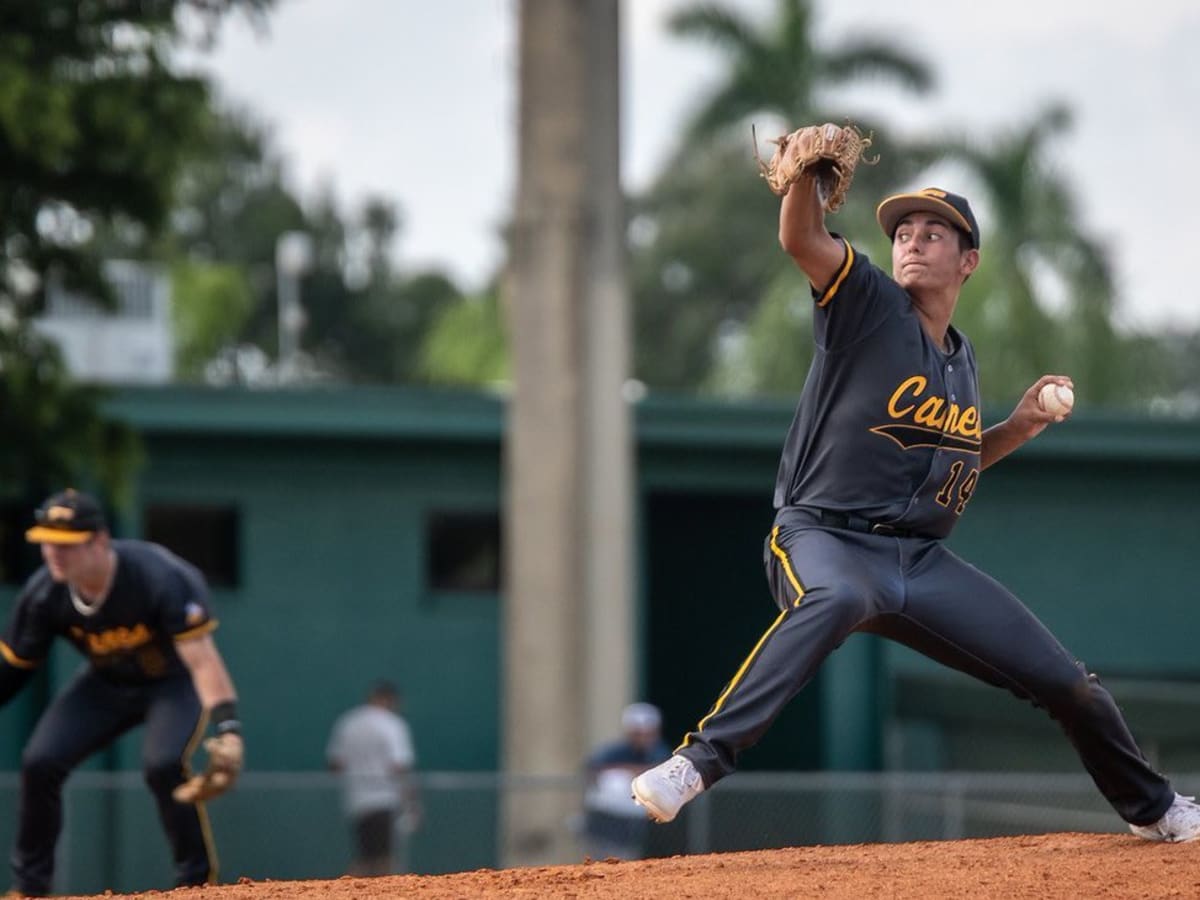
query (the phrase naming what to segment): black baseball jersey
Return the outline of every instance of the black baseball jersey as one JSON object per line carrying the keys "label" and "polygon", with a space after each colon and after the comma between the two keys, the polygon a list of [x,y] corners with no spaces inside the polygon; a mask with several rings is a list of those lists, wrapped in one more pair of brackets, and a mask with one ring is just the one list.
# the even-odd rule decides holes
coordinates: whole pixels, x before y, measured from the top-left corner
{"label": "black baseball jersey", "polygon": [[979,475],[982,426],[974,351],[966,337],[950,326],[950,350],[939,348],[926,333],[906,291],[846,241],[844,264],[830,285],[814,295],[815,354],[783,450],[774,497],[775,508],[790,506],[848,512],[935,538],[948,536],[970,498]]}
{"label": "black baseball jersey", "polygon": [[9,665],[23,669],[33,669],[46,657],[55,636],[65,637],[87,658],[97,673],[115,682],[134,684],[156,681],[186,670],[174,647],[176,641],[209,633],[218,625],[210,614],[208,593],[202,574],[193,566],[158,544],[135,540],[113,540],[117,562],[114,579],[105,601],[92,611],[75,600],[67,583],[55,583],[45,565],[31,576],[17,598],[4,639],[0,643],[0,653]]}

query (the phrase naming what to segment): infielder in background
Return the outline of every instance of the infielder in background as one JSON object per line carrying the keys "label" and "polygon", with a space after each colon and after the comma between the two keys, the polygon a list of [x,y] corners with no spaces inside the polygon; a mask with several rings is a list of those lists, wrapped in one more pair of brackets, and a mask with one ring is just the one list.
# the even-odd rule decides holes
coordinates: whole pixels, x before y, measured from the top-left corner
{"label": "infielder in background", "polygon": [[[15,695],[49,653],[55,635],[68,639],[87,661],[44,712],[24,750],[16,843],[12,852],[13,894],[42,897],[51,891],[56,845],[62,825],[62,787],[70,772],[85,759],[137,725],[144,725],[142,760],[145,779],[157,802],[158,814],[173,852],[176,886],[216,882],[217,862],[203,801],[233,786],[244,754],[234,686],[211,635],[217,624],[210,616],[207,587],[200,572],[156,543],[111,539],[101,506],[87,494],[69,490],[49,498],[36,512],[36,525],[25,532],[28,541],[40,544],[44,565],[29,578],[18,596],[0,647],[0,706]],[[189,758],[211,721],[217,735],[207,741],[209,769],[190,778]]]}
{"label": "infielder in background", "polygon": [[[877,208],[877,219],[892,243],[892,278],[844,239],[825,230],[829,198],[842,196],[860,152],[859,135],[828,125],[801,129],[784,139],[765,174],[782,196],[779,241],[813,286],[815,353],[783,451],[774,494],[777,515],[763,550],[767,575],[779,614],[701,721],[664,764],[632,780],[633,796],[658,821],[671,821],[686,802],[734,771],[739,753],[757,742],[791,698],[808,683],[824,659],[855,631],[882,635],[1045,709],[1061,726],[1100,791],[1137,836],[1156,841],[1189,841],[1200,837],[1200,806],[1181,796],[1144,759],[1111,695],[1009,590],[953,554],[943,543],[972,499],[982,472],[1064,417],[1070,409],[1046,409],[1038,398],[1046,385],[1071,386],[1064,375],[1043,375],[1026,391],[1008,418],[983,431],[974,349],[950,322],[963,284],[980,263],[980,232],[966,199],[935,188],[888,197]],[[828,183],[820,156],[843,141],[855,146]]]}
{"label": "infielder in background", "polygon": [[[407,839],[421,820],[420,798],[412,774],[416,758],[409,725],[399,714],[400,692],[390,681],[378,681],[371,689],[365,702],[342,714],[334,724],[326,751],[329,769],[343,774],[343,810],[350,824],[355,851],[349,874],[357,875],[381,875],[407,870]],[[400,841],[394,840],[398,829]]]}

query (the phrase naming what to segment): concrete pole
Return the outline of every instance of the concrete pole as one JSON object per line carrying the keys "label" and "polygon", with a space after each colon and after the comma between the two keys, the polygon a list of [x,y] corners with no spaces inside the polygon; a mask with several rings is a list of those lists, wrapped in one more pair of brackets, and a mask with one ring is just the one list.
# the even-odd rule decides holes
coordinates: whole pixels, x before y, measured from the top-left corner
{"label": "concrete pole", "polygon": [[[620,392],[628,369],[627,302],[623,257],[624,214],[619,185],[618,94],[618,4],[613,0],[522,0],[519,9],[519,136],[517,193],[504,293],[514,364],[514,387],[506,430],[505,467],[504,765],[508,776],[575,775],[592,743],[615,733],[620,705],[631,697],[631,460],[628,413]],[[578,856],[566,822],[580,802],[577,792],[507,791],[504,800],[503,864],[510,866],[568,861]]]}
{"label": "concrete pole", "polygon": [[630,368],[630,327],[625,238],[626,220],[624,197],[620,183],[620,97],[619,20],[616,0],[599,0],[588,5],[591,70],[588,81],[592,122],[601,124],[589,134],[591,202],[596,225],[584,250],[586,265],[585,315],[584,450],[587,466],[584,528],[589,537],[585,567],[587,696],[585,730],[589,746],[617,735],[621,707],[631,701],[635,683],[632,559],[634,520],[632,507],[634,466],[631,410],[623,395]]}

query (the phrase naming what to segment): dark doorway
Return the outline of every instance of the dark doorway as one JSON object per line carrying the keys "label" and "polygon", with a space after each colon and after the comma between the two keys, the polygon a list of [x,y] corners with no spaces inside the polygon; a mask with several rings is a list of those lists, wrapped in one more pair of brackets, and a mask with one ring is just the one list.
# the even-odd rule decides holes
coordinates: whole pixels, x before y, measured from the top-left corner
{"label": "dark doorway", "polygon": [[[768,590],[762,562],[763,542],[771,526],[774,510],[763,496],[655,492],[648,495],[646,513],[646,612],[647,698],[662,706],[667,743],[676,744],[705,714],[778,613]],[[741,756],[740,770],[804,770],[820,766],[820,674],[789,704],[759,744]]]}

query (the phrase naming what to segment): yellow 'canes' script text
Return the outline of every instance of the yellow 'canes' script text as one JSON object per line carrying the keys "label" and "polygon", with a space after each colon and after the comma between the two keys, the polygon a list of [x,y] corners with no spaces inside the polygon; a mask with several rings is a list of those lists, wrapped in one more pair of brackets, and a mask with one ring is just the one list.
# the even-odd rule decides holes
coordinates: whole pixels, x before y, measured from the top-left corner
{"label": "yellow 'canes' script text", "polygon": [[888,405],[888,412],[892,419],[938,430],[948,434],[979,440],[982,432],[978,408],[974,406],[962,408],[938,395],[924,396],[929,383],[924,376],[914,375],[902,382],[890,397]]}

